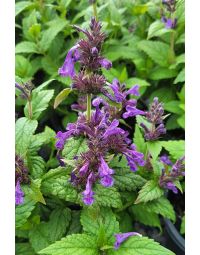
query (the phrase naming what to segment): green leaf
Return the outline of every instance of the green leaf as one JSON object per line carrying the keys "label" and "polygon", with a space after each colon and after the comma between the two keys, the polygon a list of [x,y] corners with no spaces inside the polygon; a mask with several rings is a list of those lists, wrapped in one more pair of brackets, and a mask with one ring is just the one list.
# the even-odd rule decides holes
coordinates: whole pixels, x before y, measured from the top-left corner
{"label": "green leaf", "polygon": [[29,7],[33,5],[33,3],[28,1],[22,1],[15,3],[15,16],[16,16],[22,12],[24,10]]}
{"label": "green leaf", "polygon": [[16,55],[15,60],[15,71],[16,75],[20,77],[21,78],[27,78],[31,79],[32,75],[33,75],[33,71],[31,63],[24,57],[20,55]]}
{"label": "green leaf", "polygon": [[81,232],[82,228],[80,221],[80,211],[77,211],[75,210],[71,212],[71,220],[68,232],[67,231],[67,235],[69,235],[79,233]]}
{"label": "green leaf", "polygon": [[148,141],[147,144],[147,148],[149,152],[153,158],[153,159],[157,159],[157,158],[159,155],[162,149],[162,142],[158,141]]}
{"label": "green leaf", "polygon": [[66,88],[62,90],[56,97],[54,103],[54,109],[57,108],[60,103],[66,99],[72,90],[70,88]]}
{"label": "green leaf", "polygon": [[150,180],[145,184],[139,192],[139,194],[135,202],[135,204],[143,202],[146,202],[151,201],[160,197],[164,194],[164,191],[158,186],[158,182],[154,181],[155,180]]}
{"label": "green leaf", "polygon": [[171,32],[174,31],[170,29],[166,29],[164,26],[164,23],[159,20],[157,20],[151,24],[148,30],[148,36],[147,38],[148,40],[153,37],[160,37],[160,36]]}
{"label": "green leaf", "polygon": [[133,14],[136,15],[140,15],[146,13],[148,10],[148,5],[145,4],[141,5],[143,4],[139,5],[134,5],[133,9],[132,10]]}
{"label": "green leaf", "polygon": [[74,234],[69,236],[68,236],[53,244],[43,250],[38,253],[47,255],[49,254],[56,255],[82,255],[99,255],[98,248],[97,250],[96,240],[94,237],[84,234]]}
{"label": "green leaf", "polygon": [[86,141],[86,139],[82,137],[78,137],[80,138],[71,138],[68,140],[67,141],[62,152],[62,154],[66,159],[70,160],[74,159],[75,156],[79,156],[80,154],[84,152],[88,149]]}
{"label": "green leaf", "polygon": [[[33,89],[31,104],[32,104],[32,118],[35,119],[39,119],[39,118],[41,114],[48,106],[49,102],[52,98],[54,93],[54,90],[44,90],[37,92],[36,93]],[[27,116],[28,118],[28,103],[27,103],[24,110],[26,118]]]}
{"label": "green leaf", "polygon": [[16,45],[15,52],[16,54],[23,53],[38,53],[37,45],[34,42],[24,41],[22,42],[21,42]]}
{"label": "green leaf", "polygon": [[142,187],[146,182],[146,180],[142,177],[139,175],[132,172],[131,172],[130,168],[115,168],[114,181],[115,179],[114,185],[120,190],[124,191],[126,190],[130,191],[134,191]]}
{"label": "green leaf", "polygon": [[150,73],[149,74],[149,79],[154,80],[168,79],[171,78],[175,77],[177,75],[177,71],[173,69],[174,70],[164,67],[157,67],[153,69],[152,69]]}
{"label": "green leaf", "polygon": [[155,90],[154,91],[151,95],[149,99],[150,101],[154,101],[153,100],[154,97],[158,97],[160,102],[167,103],[170,101],[175,100],[176,98],[175,94],[175,90],[172,88],[169,89],[168,87],[162,87],[162,88]]}
{"label": "green leaf", "polygon": [[180,126],[184,129],[185,127],[185,114],[184,114],[178,118],[177,121]]}
{"label": "green leaf", "polygon": [[16,255],[23,255],[21,254],[26,255],[35,255],[35,253],[33,249],[29,243],[16,243]]}
{"label": "green leaf", "polygon": [[146,148],[147,150],[146,146],[147,147],[143,136],[140,129],[138,124],[135,125],[134,140],[133,138],[134,144],[135,144],[138,151],[144,153],[142,154],[146,154]]}
{"label": "green leaf", "polygon": [[162,42],[154,41],[147,41],[143,40],[138,43],[138,48],[145,52],[153,61],[162,67],[168,67],[169,63],[168,63],[170,47],[166,44]]}
{"label": "green leaf", "polygon": [[24,185],[24,189],[26,190],[26,195],[32,200],[36,202],[40,202],[44,204],[46,204],[46,203],[42,194],[40,190],[41,182],[42,181],[38,179],[36,180],[31,180],[31,182],[30,186]]}
{"label": "green leaf", "polygon": [[35,87],[34,92],[39,92],[48,86],[51,82],[55,80],[56,79],[51,79],[43,83],[36,88]]}
{"label": "green leaf", "polygon": [[34,134],[33,138],[35,142],[36,143],[37,143],[39,147],[44,144],[47,144],[51,142],[54,143],[56,139],[56,137],[55,139],[56,134],[54,130],[47,126],[46,126],[43,132],[35,135]]}
{"label": "green leaf", "polygon": [[63,199],[67,201],[76,202],[78,197],[77,191],[75,189],[71,184],[69,181],[70,177],[67,173],[65,168],[60,168],[60,167],[51,170],[43,176],[42,186],[41,188],[44,194],[49,195],[57,196],[58,198]]}
{"label": "green leaf", "polygon": [[181,225],[180,232],[182,235],[185,234],[185,214],[182,218]]}
{"label": "green leaf", "polygon": [[180,82],[184,82],[185,80],[185,67],[184,69],[180,71],[180,72],[177,76],[174,82],[174,84],[176,84]]}
{"label": "green leaf", "polygon": [[104,187],[101,185],[97,184],[94,189],[95,195],[94,194],[95,200],[95,201],[98,205],[108,207],[120,208],[122,205],[122,204],[119,192],[117,192],[116,188],[112,187]]}
{"label": "green leaf", "polygon": [[115,240],[113,238],[115,233],[119,232],[119,224],[115,216],[110,208],[103,208],[99,209],[94,207],[87,207],[86,209],[85,207],[81,214],[81,223],[83,226],[83,230],[89,234],[93,236],[98,236],[100,227],[101,228],[103,228],[105,235],[106,239],[107,239],[105,244],[109,244],[107,242],[111,243]]}
{"label": "green leaf", "polygon": [[184,140],[181,140],[177,141],[164,141],[162,142],[162,146],[167,150],[174,159],[178,159],[185,155],[185,142]]}
{"label": "green leaf", "polygon": [[64,29],[67,24],[66,20],[58,18],[54,20],[53,20],[48,24],[49,26],[50,27],[46,30],[45,30],[43,34],[40,42],[40,46],[44,52],[45,51],[48,50],[52,42],[58,33]]}
{"label": "green leaf", "polygon": [[147,211],[144,205],[138,204],[140,205],[135,205],[131,207],[132,212],[135,220],[145,225],[153,227],[158,227],[161,231],[161,226],[159,216],[155,213],[151,211]]}
{"label": "green leaf", "polygon": [[20,205],[18,205],[16,206],[15,215],[15,224],[16,228],[20,228],[22,226],[26,223],[28,218],[31,214],[31,213],[35,207],[35,201],[31,200],[25,196],[24,203]]}
{"label": "green leaf", "polygon": [[154,213],[162,215],[162,216],[171,220],[172,220],[174,223],[176,219],[176,215],[172,205],[167,198],[163,197],[160,197],[159,199],[148,202],[143,205],[146,210],[150,212],[154,212]]}
{"label": "green leaf", "polygon": [[153,240],[149,239],[146,237],[141,237],[133,236],[135,237],[130,237],[123,243],[122,244],[118,250],[108,250],[108,255],[159,255],[175,255],[174,253],[167,249],[163,247],[158,243]]}
{"label": "green leaf", "polygon": [[139,85],[140,88],[150,86],[150,83],[145,80],[140,78],[134,77],[135,78],[130,78],[125,81],[126,83],[126,87],[129,88],[130,88],[134,85]]}
{"label": "green leaf", "polygon": [[183,112],[184,111],[180,108],[179,104],[180,106],[180,101],[176,100],[172,101],[169,102],[164,104],[164,109],[170,112],[177,114],[182,114]]}
{"label": "green leaf", "polygon": [[36,120],[30,120],[25,117],[21,118],[19,118],[16,123],[15,130],[16,151],[16,153],[22,156],[25,156],[26,154],[31,141],[32,136],[35,131],[37,127],[38,123]]}

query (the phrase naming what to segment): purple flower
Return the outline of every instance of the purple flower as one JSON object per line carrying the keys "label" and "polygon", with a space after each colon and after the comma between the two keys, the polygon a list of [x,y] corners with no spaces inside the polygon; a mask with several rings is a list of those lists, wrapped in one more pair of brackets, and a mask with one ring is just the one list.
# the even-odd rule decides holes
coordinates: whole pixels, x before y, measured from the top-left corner
{"label": "purple flower", "polygon": [[103,58],[99,60],[99,64],[103,67],[108,70],[109,69],[112,67],[112,62],[111,62],[107,59],[105,58]]}
{"label": "purple flower", "polygon": [[183,158],[178,159],[174,165],[172,167],[172,174],[175,175],[184,175],[184,172],[183,172],[185,168],[185,166],[183,162],[184,162],[185,158],[186,157],[181,157]]}
{"label": "purple flower", "polygon": [[167,165],[170,165],[168,166],[172,165],[172,163],[168,156],[166,155],[164,155],[160,157],[160,161]]}
{"label": "purple flower", "polygon": [[89,162],[87,162],[80,168],[79,173],[81,176],[82,176],[86,174],[88,170],[89,166]]}
{"label": "purple flower", "polygon": [[101,182],[102,186],[107,187],[109,187],[113,186],[114,182],[113,178],[109,175],[107,175],[101,178]]}
{"label": "purple flower", "polygon": [[118,134],[122,134],[122,135],[126,132],[120,128],[116,127],[119,125],[119,121],[115,119],[116,120],[113,120],[111,124],[109,125],[111,126],[108,126],[103,136],[104,139],[109,138],[107,137],[113,135]]}
{"label": "purple flower", "polygon": [[139,89],[139,85],[137,85],[133,86],[133,87],[124,93],[127,95],[132,94],[130,95],[140,96]]}
{"label": "purple flower", "polygon": [[15,189],[15,204],[18,205],[23,204],[24,200],[24,193],[21,189],[20,185],[20,181],[18,179]]}
{"label": "purple flower", "polygon": [[123,113],[123,118],[125,118],[125,119],[129,117],[133,117],[139,115],[144,115],[145,113],[144,111],[140,110],[135,107],[127,105],[129,106],[126,107],[126,111],[127,112]]}
{"label": "purple flower", "polygon": [[68,76],[72,78],[73,78],[75,74],[75,70],[74,66],[77,61],[79,60],[80,56],[80,54],[78,50],[79,45],[78,44],[74,46],[69,50],[69,51],[67,55],[63,65],[58,71],[59,75],[64,76]]}
{"label": "purple flower", "polygon": [[116,79],[115,78],[110,86],[114,93],[115,98],[114,100],[119,103],[119,102],[123,102],[124,99],[125,101],[126,95],[121,91],[120,86],[120,84],[118,80]]}
{"label": "purple flower", "polygon": [[170,182],[166,183],[165,189],[166,187],[168,190],[172,190],[176,195],[178,193],[178,189],[176,187],[173,182]]}
{"label": "purple flower", "polygon": [[90,173],[89,177],[88,177],[85,191],[81,194],[83,194],[83,201],[86,205],[90,205],[93,204],[94,200],[94,196],[93,198],[94,192],[92,190],[92,185],[93,173]]}
{"label": "purple flower", "polygon": [[93,55],[97,55],[98,53],[98,49],[95,47],[94,46],[91,50],[91,52]]}
{"label": "purple flower", "polygon": [[109,168],[107,164],[103,158],[104,157],[100,157],[100,164],[101,162],[99,169],[99,173],[100,177],[102,177],[113,174],[114,172],[114,170]]}
{"label": "purple flower", "polygon": [[55,146],[56,146],[57,149],[61,150],[65,147],[64,146],[66,139],[70,137],[71,133],[72,132],[68,133],[70,132],[64,132],[64,133],[60,131],[56,134],[56,138],[58,139]]}
{"label": "purple flower", "polygon": [[125,233],[115,234],[115,236],[116,240],[114,246],[115,249],[119,249],[120,245],[129,237],[133,236],[137,236],[142,237],[142,235],[136,232],[127,232],[129,233]]}
{"label": "purple flower", "polygon": [[174,29],[175,28],[177,23],[177,19],[173,19],[167,18],[163,16],[161,20],[163,20],[161,21],[165,24],[165,28],[168,29]]}
{"label": "purple flower", "polygon": [[144,156],[143,154],[135,150],[135,148],[132,144],[131,147],[131,149],[127,149],[124,154],[125,155],[128,162],[129,168],[130,166],[131,171],[135,172],[137,169],[137,163],[140,166],[144,166],[145,162],[143,158]]}

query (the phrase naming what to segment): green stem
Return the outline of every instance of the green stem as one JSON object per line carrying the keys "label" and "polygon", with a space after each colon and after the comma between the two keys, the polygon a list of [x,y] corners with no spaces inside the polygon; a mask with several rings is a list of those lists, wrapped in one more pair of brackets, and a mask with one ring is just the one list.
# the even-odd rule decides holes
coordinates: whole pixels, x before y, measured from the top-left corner
{"label": "green stem", "polygon": [[32,106],[30,98],[28,101],[28,106],[29,118],[32,119]]}
{"label": "green stem", "polygon": [[91,94],[87,94],[87,120],[90,121],[91,117]]}
{"label": "green stem", "polygon": [[98,20],[97,9],[97,7],[96,2],[92,4],[93,6],[93,12],[94,16],[96,19],[97,20]]}

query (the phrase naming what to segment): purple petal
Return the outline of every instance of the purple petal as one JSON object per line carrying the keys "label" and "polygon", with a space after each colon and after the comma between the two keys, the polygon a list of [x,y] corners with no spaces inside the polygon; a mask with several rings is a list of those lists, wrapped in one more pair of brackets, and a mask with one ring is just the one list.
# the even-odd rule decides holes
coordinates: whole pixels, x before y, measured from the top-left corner
{"label": "purple petal", "polygon": [[98,170],[99,170],[99,174],[101,178],[102,177],[113,174],[114,172],[114,170],[109,168],[108,164],[107,164],[103,158],[104,157],[100,157],[100,160],[101,164]]}
{"label": "purple petal", "polygon": [[115,234],[115,236],[116,240],[114,246],[115,249],[119,249],[120,246],[122,242],[124,242],[128,237],[133,236],[137,236],[142,237],[142,235],[136,232],[127,232],[129,233]]}
{"label": "purple petal", "polygon": [[105,176],[101,178],[101,182],[102,186],[106,187],[110,187],[113,186],[114,182],[113,178],[109,175],[108,175],[106,176]]}
{"label": "purple petal", "polygon": [[20,183],[18,180],[15,188],[15,204],[18,205],[23,204],[24,200],[24,192],[21,190]]}
{"label": "purple petal", "polygon": [[126,92],[126,95],[132,94],[130,95],[140,96],[139,89],[139,85],[136,85],[130,89]]}
{"label": "purple petal", "polygon": [[172,190],[176,195],[178,193],[178,189],[176,187],[173,182],[169,182],[166,184],[166,188],[170,190]]}
{"label": "purple petal", "polygon": [[81,176],[85,175],[88,170],[89,166],[89,162],[87,162],[80,168],[79,172],[80,176]]}
{"label": "purple petal", "polygon": [[160,157],[160,161],[161,161],[165,164],[170,166],[171,164],[172,166],[172,163],[168,156],[166,155],[164,155]]}
{"label": "purple petal", "polygon": [[108,59],[104,58],[99,61],[99,62],[101,66],[108,70],[109,69],[112,67],[112,61],[111,63]]}
{"label": "purple petal", "polygon": [[133,117],[137,115],[145,115],[145,112],[140,110],[135,107],[129,106],[129,104],[126,108],[126,112],[123,114],[123,118],[125,118],[125,119],[129,117]]}

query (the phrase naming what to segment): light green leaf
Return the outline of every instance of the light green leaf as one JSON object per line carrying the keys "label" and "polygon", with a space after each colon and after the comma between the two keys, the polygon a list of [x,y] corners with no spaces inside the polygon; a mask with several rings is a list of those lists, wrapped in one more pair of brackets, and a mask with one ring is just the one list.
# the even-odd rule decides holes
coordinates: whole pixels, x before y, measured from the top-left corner
{"label": "light green leaf", "polygon": [[21,42],[16,45],[15,52],[16,54],[21,53],[38,53],[37,45],[34,42],[24,41],[22,42]]}
{"label": "light green leaf", "polygon": [[34,92],[39,92],[48,86],[51,82],[55,80],[56,79],[51,79],[43,83],[36,88],[35,87]]}
{"label": "light green leaf", "polygon": [[167,150],[174,159],[178,159],[185,155],[185,142],[184,140],[181,140],[177,141],[164,141],[162,142],[162,146]]}
{"label": "light green leaf", "polygon": [[29,7],[33,5],[33,3],[28,1],[22,1],[15,3],[15,16],[16,16],[22,12],[24,10]]}
{"label": "light green leaf", "polygon": [[162,42],[154,41],[147,41],[143,40],[138,43],[138,48],[145,52],[153,61],[162,67],[168,67],[168,63],[170,47],[166,44]]}
{"label": "light green leaf", "polygon": [[95,195],[94,194],[95,199],[95,203],[96,203],[101,206],[110,207],[119,208],[123,205],[122,204],[119,192],[117,192],[116,188],[112,187],[102,187],[104,186],[97,184],[94,189]]}
{"label": "light green leaf", "polygon": [[37,127],[38,123],[36,120],[30,120],[25,117],[21,118],[19,118],[16,123],[15,129],[16,135],[15,134],[16,148],[16,153],[22,156],[25,156],[26,154],[31,141],[32,136],[35,131]]}
{"label": "light green leaf", "polygon": [[98,248],[97,250],[96,240],[94,237],[84,234],[75,234],[68,236],[53,244],[39,252],[39,254],[43,254],[48,255],[48,254],[53,255],[84,255],[99,255]]}
{"label": "light green leaf", "polygon": [[28,168],[31,173],[32,178],[36,179],[41,177],[42,176],[45,169],[45,162],[43,158],[41,156],[33,155],[32,154],[28,152],[27,156],[27,160]]}
{"label": "light green leaf", "polygon": [[15,215],[15,224],[16,228],[20,228],[22,226],[26,223],[28,218],[31,214],[31,213],[35,207],[36,202],[32,200],[31,200],[27,197],[25,195],[24,203],[20,205],[18,205],[16,206]]}
{"label": "light green leaf", "polygon": [[28,78],[30,80],[33,74],[33,71],[32,66],[30,61],[29,61],[24,57],[20,55],[16,55],[15,60],[15,71],[16,75],[20,77],[21,78]]}
{"label": "light green leaf", "polygon": [[146,13],[148,10],[148,5],[145,4],[141,5],[143,4],[139,5],[134,5],[133,9],[132,10],[133,14],[136,15],[140,15]]}
{"label": "light green leaf", "polygon": [[60,103],[66,99],[72,90],[70,88],[66,88],[62,90],[56,97],[54,103],[54,109],[57,108]]}
{"label": "light green leaf", "polygon": [[168,79],[171,78],[175,77],[177,75],[177,71],[175,70],[170,69],[166,67],[156,67],[154,70],[153,68],[149,74],[149,79],[154,80]]}
{"label": "light green leaf", "polygon": [[107,242],[111,242],[111,245],[114,240],[113,238],[115,233],[119,232],[119,224],[115,216],[110,208],[101,208],[101,209],[93,207],[87,207],[86,209],[85,207],[81,214],[81,223],[83,226],[83,230],[89,234],[93,236],[98,236],[100,227],[101,228],[103,228]]}
{"label": "light green leaf", "polygon": [[158,182],[154,181],[155,180],[150,180],[145,184],[139,192],[139,194],[135,202],[135,204],[139,204],[138,203],[151,201],[160,197],[164,194],[164,191],[158,186]]}
{"label": "light green leaf", "polygon": [[148,35],[147,39],[149,39],[153,37],[159,37],[167,33],[169,33],[173,31],[174,30],[168,29],[167,30],[164,26],[164,23],[159,20],[157,20],[151,24],[148,31]]}
{"label": "light green leaf", "polygon": [[30,186],[24,185],[24,190],[26,190],[26,194],[30,199],[35,201],[36,202],[40,202],[44,204],[46,204],[46,203],[42,194],[40,190],[41,182],[42,181],[38,179],[36,180],[31,180],[31,182]]}
{"label": "light green leaf", "polygon": [[159,155],[162,149],[162,142],[158,141],[148,141],[147,144],[147,148],[149,152],[153,158],[153,159],[157,159],[157,158]]}
{"label": "light green leaf", "polygon": [[163,247],[158,243],[151,239],[149,239],[146,237],[141,237],[133,236],[135,237],[130,237],[122,244],[118,250],[108,250],[108,255],[159,255],[175,255],[174,253],[167,249]]}
{"label": "light green leaf", "polygon": [[182,218],[181,225],[180,232],[182,235],[185,234],[185,214]]}
{"label": "light green leaf", "polygon": [[44,52],[45,51],[48,50],[53,40],[59,32],[63,30],[67,24],[66,20],[58,18],[59,19],[52,20],[49,24],[48,23],[49,27],[43,34],[40,42],[40,46]]}
{"label": "light green leaf", "polygon": [[75,156],[79,156],[82,153],[86,151],[87,151],[88,147],[87,146],[86,139],[82,137],[78,137],[80,138],[71,138],[68,140],[67,141],[62,152],[62,154],[66,159],[70,160],[74,159]]}
{"label": "light green leaf", "polygon": [[170,112],[178,114],[182,114],[183,112],[183,111],[180,107],[180,101],[176,100],[172,100],[174,101],[171,101],[167,103],[164,104],[164,109]]}
{"label": "light green leaf", "polygon": [[[35,119],[39,119],[39,118],[41,114],[48,106],[49,102],[52,98],[54,93],[54,90],[44,90],[37,92],[36,93],[33,89],[32,96],[32,101],[31,99],[32,108],[32,118]],[[28,116],[28,103],[27,103],[24,110],[25,116],[29,117]]]}
{"label": "light green leaf", "polygon": [[134,144],[135,144],[138,151],[144,153],[142,154],[146,154],[147,145],[146,144],[143,136],[140,129],[138,124],[135,125],[134,140],[133,138]]}
{"label": "light green leaf", "polygon": [[180,72],[177,76],[174,82],[174,84],[176,84],[180,82],[184,82],[185,80],[185,67],[184,69],[180,71]]}

